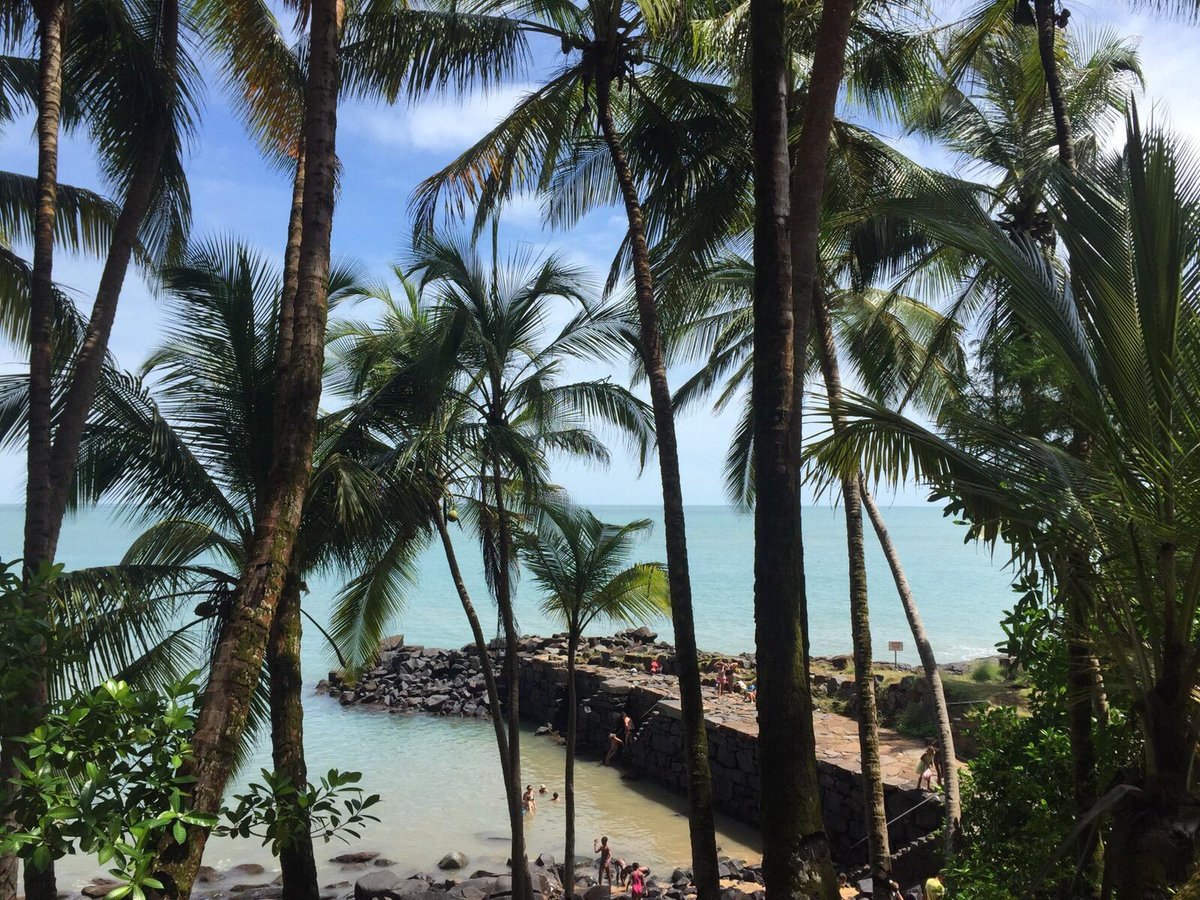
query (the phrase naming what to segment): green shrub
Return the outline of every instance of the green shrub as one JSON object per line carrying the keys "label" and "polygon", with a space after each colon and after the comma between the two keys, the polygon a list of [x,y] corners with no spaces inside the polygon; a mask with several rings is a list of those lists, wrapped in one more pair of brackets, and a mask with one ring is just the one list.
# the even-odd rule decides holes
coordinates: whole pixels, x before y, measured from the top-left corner
{"label": "green shrub", "polygon": [[79,695],[47,715],[43,723],[26,736],[16,739],[25,745],[24,759],[17,758],[14,798],[8,810],[16,827],[0,836],[0,852],[15,853],[35,868],[43,869],[52,861],[77,852],[91,855],[124,885],[107,895],[112,900],[128,896],[139,899],[163,886],[152,874],[158,843],[169,835],[181,843],[186,839],[186,825],[213,826],[217,819],[191,811],[186,801],[193,778],[185,772],[191,754],[192,704],[199,689],[194,674],[159,691],[136,690],[123,681],[110,680],[92,692]]}
{"label": "green shrub", "polygon": [[998,681],[1002,679],[1002,673],[1000,667],[996,661],[991,659],[981,660],[972,667],[970,674],[971,679],[977,683],[985,683]]}
{"label": "green shrub", "polygon": [[902,734],[913,737],[925,739],[930,739],[936,737],[937,729],[926,703],[915,703],[905,706],[896,723],[895,730]]}

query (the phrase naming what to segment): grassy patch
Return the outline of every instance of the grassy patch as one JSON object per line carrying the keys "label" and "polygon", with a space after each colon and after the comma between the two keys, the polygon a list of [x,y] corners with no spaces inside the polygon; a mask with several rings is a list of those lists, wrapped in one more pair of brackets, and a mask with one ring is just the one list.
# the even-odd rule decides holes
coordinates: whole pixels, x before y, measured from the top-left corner
{"label": "grassy patch", "polygon": [[980,661],[973,666],[970,673],[970,678],[977,683],[988,683],[1001,681],[1003,677],[1000,667],[996,660],[990,659]]}

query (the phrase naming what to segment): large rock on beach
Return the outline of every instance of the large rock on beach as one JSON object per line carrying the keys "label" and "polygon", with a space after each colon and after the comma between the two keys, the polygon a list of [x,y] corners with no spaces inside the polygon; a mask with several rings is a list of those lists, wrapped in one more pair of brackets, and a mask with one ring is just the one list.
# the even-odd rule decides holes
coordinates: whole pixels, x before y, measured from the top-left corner
{"label": "large rock on beach", "polygon": [[455,870],[463,868],[467,865],[468,859],[466,855],[458,850],[445,855],[437,864],[438,868],[444,870]]}
{"label": "large rock on beach", "polygon": [[101,898],[111,891],[122,886],[122,883],[111,879],[99,878],[95,878],[81,889],[84,897],[91,898]]}
{"label": "large rock on beach", "polygon": [[496,876],[469,879],[449,888],[446,895],[453,900],[484,900],[492,894],[495,888]]}
{"label": "large rock on beach", "polygon": [[402,879],[394,870],[384,869],[363,876],[355,882],[354,893],[354,900],[419,900],[426,900],[425,895],[432,893],[428,882],[418,878]]}
{"label": "large rock on beach", "polygon": [[343,865],[365,863],[370,862],[380,855],[378,851],[355,851],[341,854],[330,859],[331,862]]}
{"label": "large rock on beach", "polygon": [[283,900],[283,891],[282,886],[277,884],[255,885],[246,884],[244,885],[235,885],[228,890],[237,900]]}

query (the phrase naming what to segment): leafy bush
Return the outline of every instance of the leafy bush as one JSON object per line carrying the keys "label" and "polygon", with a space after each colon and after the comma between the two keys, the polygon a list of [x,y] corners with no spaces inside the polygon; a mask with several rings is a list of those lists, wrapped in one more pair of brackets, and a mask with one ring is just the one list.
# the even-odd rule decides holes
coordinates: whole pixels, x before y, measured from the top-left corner
{"label": "leafy bush", "polygon": [[[955,900],[1016,900],[1027,896],[1032,882],[1049,866],[1049,872],[1037,896],[1070,898],[1075,859],[1069,852],[1055,862],[1053,853],[1074,826],[1070,739],[1061,710],[1052,705],[1036,707],[1030,716],[1012,707],[993,707],[974,714],[979,752],[962,778],[963,848],[949,872]],[[1122,713],[1113,710],[1109,726],[1098,734],[1101,783],[1111,778],[1115,770],[1136,760],[1140,754],[1136,733]]]}
{"label": "leafy bush", "polygon": [[185,770],[191,753],[192,701],[198,690],[195,672],[186,678],[159,691],[135,691],[126,682],[110,680],[95,691],[78,696],[66,709],[51,712],[37,729],[18,740],[25,745],[24,759],[16,759],[18,771],[9,810],[15,822],[14,830],[0,836],[0,851],[19,854],[28,865],[44,869],[51,861],[78,852],[94,855],[123,886],[108,894],[108,900],[131,896],[138,900],[163,886],[152,874],[156,847],[169,834],[181,844],[186,838],[185,825],[213,826],[216,819],[187,809],[187,789],[194,780]]}
{"label": "leafy bush", "polygon": [[899,733],[912,737],[931,739],[937,735],[937,729],[927,703],[911,703],[904,707],[896,723],[895,728]]}
{"label": "leafy bush", "polygon": [[223,811],[227,822],[218,827],[217,833],[235,837],[260,837],[264,846],[270,845],[272,854],[278,856],[281,850],[292,846],[305,834],[328,842],[335,838],[346,841],[346,836],[358,838],[361,833],[359,829],[369,821],[380,821],[365,811],[380,802],[380,795],[374,794],[364,798],[362,789],[356,786],[362,777],[360,772],[342,772],[332,768],[321,780],[319,786],[307,785],[303,791],[298,790],[288,777],[262,769],[261,773],[266,784],[252,783],[247,793],[233,796],[237,806]]}

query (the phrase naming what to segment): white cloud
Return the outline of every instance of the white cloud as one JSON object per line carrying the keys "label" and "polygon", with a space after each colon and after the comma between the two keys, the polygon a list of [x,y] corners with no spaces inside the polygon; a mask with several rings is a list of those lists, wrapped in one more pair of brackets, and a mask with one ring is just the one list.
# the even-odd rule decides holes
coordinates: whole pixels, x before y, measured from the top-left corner
{"label": "white cloud", "polygon": [[369,141],[391,148],[412,149],[439,152],[462,150],[480,138],[508,113],[523,96],[533,89],[533,85],[516,85],[484,93],[421,102],[407,109],[361,105],[349,108],[342,113],[342,121],[349,131]]}

